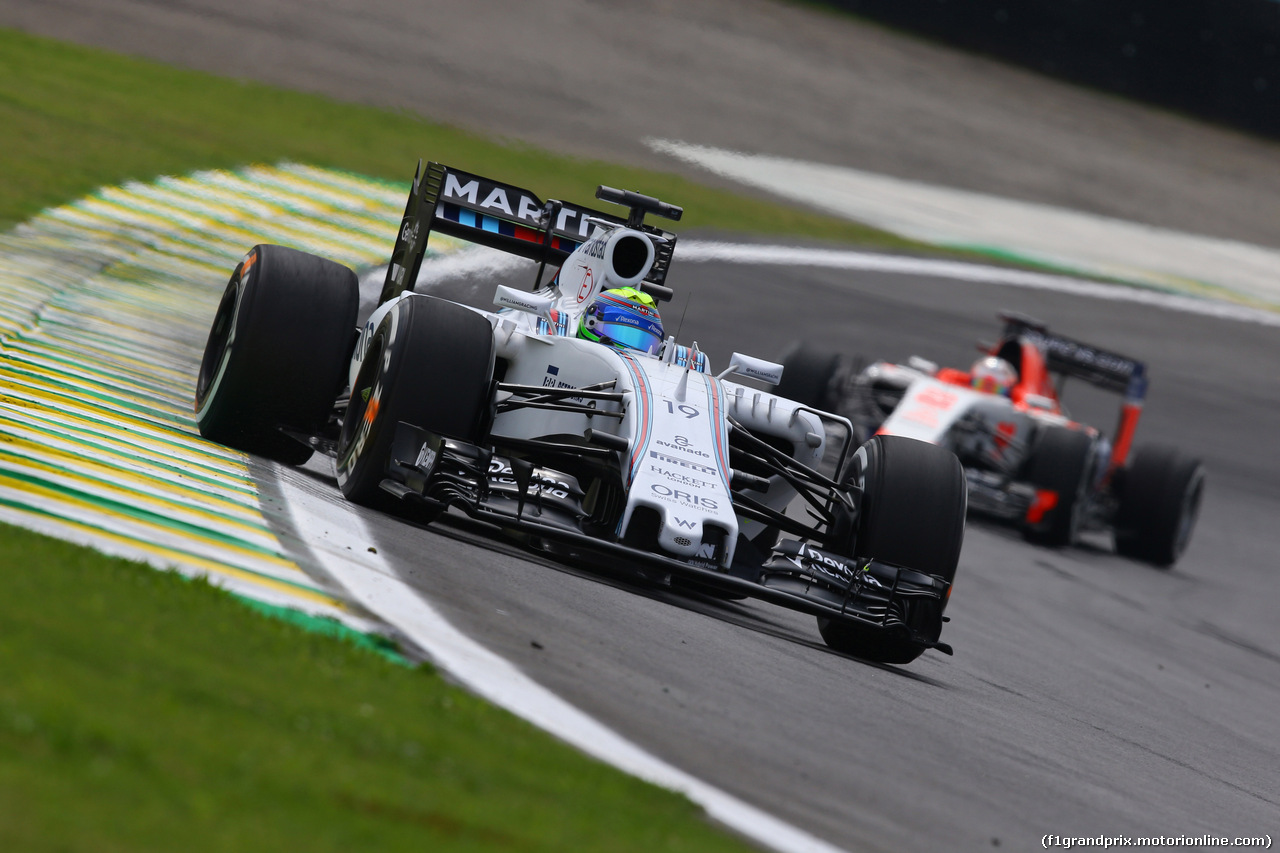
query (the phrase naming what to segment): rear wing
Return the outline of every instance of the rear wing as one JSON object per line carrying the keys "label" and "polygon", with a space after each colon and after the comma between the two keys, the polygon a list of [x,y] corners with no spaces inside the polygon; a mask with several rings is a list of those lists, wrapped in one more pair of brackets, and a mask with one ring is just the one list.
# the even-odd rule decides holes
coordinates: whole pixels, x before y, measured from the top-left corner
{"label": "rear wing", "polygon": [[1034,345],[1045,354],[1047,368],[1050,372],[1082,380],[1109,391],[1123,394],[1127,401],[1140,402],[1145,396],[1147,384],[1145,363],[1068,338],[1050,333],[1044,325],[1019,315],[1002,314],[999,318],[1005,321],[1002,340],[1022,339]]}
{"label": "rear wing", "polygon": [[1108,475],[1124,466],[1131,448],[1147,389],[1146,365],[1142,362],[1061,336],[1051,334],[1045,325],[1025,316],[1014,314],[1000,314],[1000,319],[1006,323],[1002,337],[1006,341],[1024,341],[1032,344],[1045,354],[1046,366],[1051,373],[1081,379],[1097,387],[1123,395],[1119,419],[1112,439],[1113,443]]}
{"label": "rear wing", "polygon": [[381,294],[379,305],[414,287],[432,230],[557,267],[594,232],[593,220],[605,224],[634,227],[646,234],[654,245],[655,259],[645,281],[663,287],[676,242],[676,235],[645,224],[583,206],[554,200],[544,202],[527,190],[433,162],[424,165],[419,160]]}

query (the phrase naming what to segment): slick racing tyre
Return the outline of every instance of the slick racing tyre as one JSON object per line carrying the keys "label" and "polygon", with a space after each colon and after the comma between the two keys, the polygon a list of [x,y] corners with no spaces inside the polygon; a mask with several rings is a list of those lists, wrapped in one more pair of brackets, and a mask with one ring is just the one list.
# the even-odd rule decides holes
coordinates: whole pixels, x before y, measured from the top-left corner
{"label": "slick racing tyre", "polygon": [[[863,488],[861,513],[855,526],[838,520],[825,546],[842,555],[871,558],[953,581],[963,541],[968,489],[961,464],[952,452],[931,444],[897,436],[875,436],[864,444],[855,455],[845,481]],[[907,664],[924,652],[924,647],[896,633],[862,629],[854,624],[818,618],[819,631],[829,647],[866,659],[891,664]],[[898,618],[934,641],[940,632],[943,605],[924,600],[909,603],[916,612],[902,612]]]}
{"label": "slick racing tyre", "polygon": [[309,446],[282,433],[280,427],[315,435],[326,423],[344,383],[354,337],[358,302],[358,281],[353,271],[337,263],[282,246],[260,245],[253,248],[234,271],[221,299],[208,337],[196,384],[195,411],[198,428],[204,438],[287,464],[300,465],[313,454]]}
{"label": "slick racing tyre", "polygon": [[831,387],[839,366],[840,358],[838,354],[801,343],[795,343],[788,348],[781,358],[784,369],[781,381],[774,391],[779,396],[822,411],[832,411],[837,402],[832,398]]}
{"label": "slick racing tyre", "polygon": [[1056,503],[1033,518],[1025,519],[1022,528],[1024,537],[1029,541],[1052,547],[1063,547],[1074,543],[1088,501],[1095,472],[1097,453],[1096,440],[1086,432],[1056,426],[1044,427],[1034,446],[1025,468],[1025,479],[1034,489],[1056,493]]}
{"label": "slick racing tyre", "polygon": [[358,504],[391,509],[394,500],[379,488],[387,475],[397,426],[401,421],[450,438],[477,444],[487,418],[494,365],[493,331],[484,316],[455,303],[429,296],[411,296],[398,302],[385,316],[372,336],[356,378],[340,433],[336,466],[339,485],[345,497]]}
{"label": "slick racing tyre", "polygon": [[1120,473],[1118,487],[1119,504],[1116,518],[1115,541],[1117,553],[1161,567],[1169,567],[1179,559],[1189,543],[1198,516],[1203,494],[1205,475],[1201,462],[1173,448],[1161,444],[1138,448],[1125,470]]}

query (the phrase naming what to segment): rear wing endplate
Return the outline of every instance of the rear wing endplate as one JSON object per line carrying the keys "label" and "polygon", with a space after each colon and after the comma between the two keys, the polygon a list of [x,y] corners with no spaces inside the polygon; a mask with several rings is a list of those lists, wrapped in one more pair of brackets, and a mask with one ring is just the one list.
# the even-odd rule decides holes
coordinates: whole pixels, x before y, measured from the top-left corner
{"label": "rear wing endplate", "polygon": [[[432,230],[557,267],[596,229],[593,220],[612,225],[628,226],[628,219],[579,205],[553,200],[544,202],[527,190],[433,162],[424,165],[419,160],[379,301],[380,305],[414,287]],[[676,235],[648,225],[637,228],[651,238],[656,258],[645,281],[661,286],[666,278],[676,241]]]}

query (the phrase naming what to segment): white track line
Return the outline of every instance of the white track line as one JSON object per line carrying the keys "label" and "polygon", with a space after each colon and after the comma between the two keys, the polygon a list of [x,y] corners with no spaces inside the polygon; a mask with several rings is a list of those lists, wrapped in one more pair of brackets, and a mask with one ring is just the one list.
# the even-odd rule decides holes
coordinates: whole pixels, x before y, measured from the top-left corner
{"label": "white track line", "polygon": [[425,651],[435,663],[473,692],[525,719],[580,750],[627,773],[682,794],[705,809],[713,819],[767,847],[786,853],[837,853],[840,849],[664,762],[533,681],[513,665],[462,634],[369,548],[372,539],[360,518],[334,495],[322,495],[310,478],[292,469],[277,467],[281,492],[295,527],[327,571],[345,587],[353,600],[392,625]]}

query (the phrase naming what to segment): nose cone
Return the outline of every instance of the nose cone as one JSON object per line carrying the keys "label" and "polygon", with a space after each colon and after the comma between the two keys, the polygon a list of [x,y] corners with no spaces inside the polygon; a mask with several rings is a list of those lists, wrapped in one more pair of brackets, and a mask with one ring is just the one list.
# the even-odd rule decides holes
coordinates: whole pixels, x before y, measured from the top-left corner
{"label": "nose cone", "polygon": [[663,512],[663,522],[658,533],[658,544],[663,550],[676,556],[687,557],[696,557],[703,541],[703,527],[701,521],[694,518],[683,518],[676,512]]}

